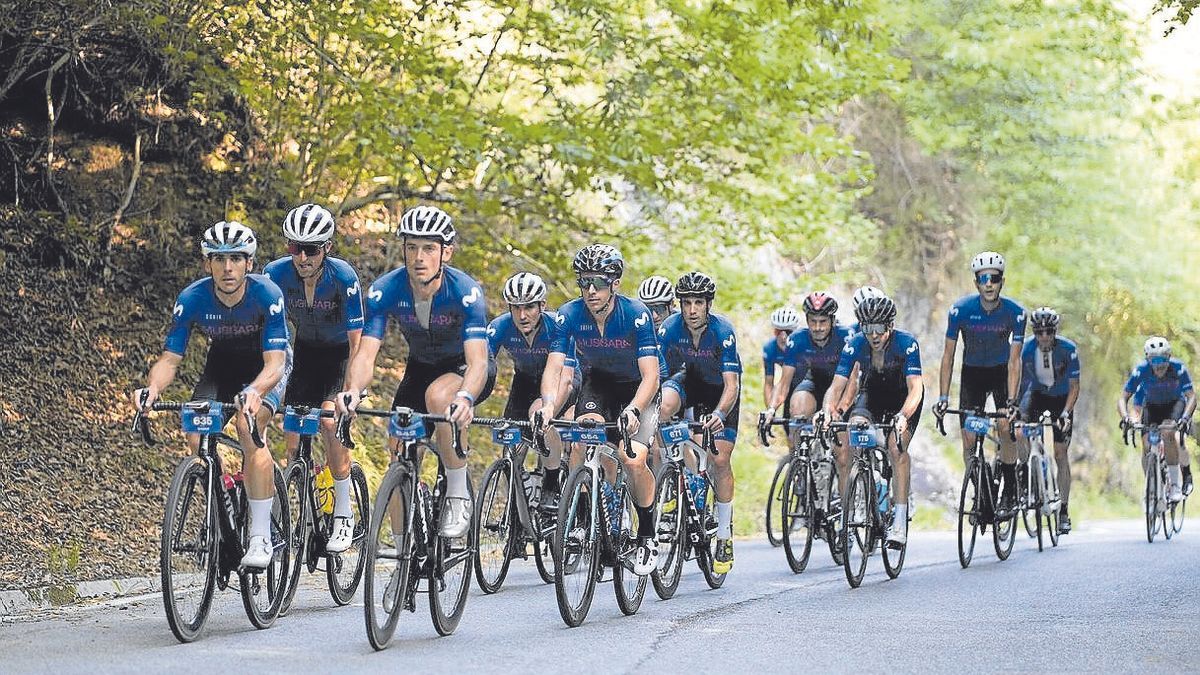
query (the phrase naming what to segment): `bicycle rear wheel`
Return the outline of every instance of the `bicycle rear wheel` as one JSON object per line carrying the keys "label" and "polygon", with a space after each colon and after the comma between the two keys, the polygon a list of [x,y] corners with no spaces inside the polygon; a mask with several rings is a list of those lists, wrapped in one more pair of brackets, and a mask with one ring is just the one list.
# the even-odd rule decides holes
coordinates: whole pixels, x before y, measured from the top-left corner
{"label": "bicycle rear wheel", "polygon": [[308,467],[302,462],[290,462],[284,473],[285,496],[292,518],[292,525],[287,538],[291,553],[291,557],[285,591],[279,612],[281,616],[286,615],[290,609],[298,587],[301,574],[308,559],[309,535],[313,527],[312,520],[313,515],[308,508],[307,490],[311,489],[307,481]]}
{"label": "bicycle rear wheel", "polygon": [[216,524],[216,507],[209,489],[209,480],[216,480],[205,461],[194,455],[180,461],[173,475],[166,502],[160,541],[160,571],[164,609],[171,631],[180,642],[187,643],[196,639],[206,620],[213,597],[217,563],[216,554],[217,535]]}
{"label": "bicycle rear wheel", "polygon": [[656,510],[660,514],[657,537],[660,549],[657,569],[652,573],[651,578],[656,594],[663,600],[670,599],[677,590],[681,575],[687,545],[685,534],[687,516],[685,502],[681,487],[681,475],[677,464],[671,462],[663,466],[658,477],[656,493]]}
{"label": "bicycle rear wheel", "polygon": [[620,511],[612,516],[620,519],[620,528],[617,534],[611,537],[616,565],[613,569],[613,585],[618,607],[627,616],[635,614],[638,610],[644,597],[648,576],[638,576],[633,572],[629,558],[636,552],[639,521],[628,486],[623,491]]}
{"label": "bicycle rear wheel", "polygon": [[862,582],[873,542],[874,528],[872,512],[875,508],[875,491],[869,472],[856,469],[852,471],[851,478],[847,486],[847,494],[843,502],[843,566],[848,583],[853,588],[857,588]]}
{"label": "bicycle rear wheel", "polygon": [[773,547],[778,547],[783,543],[782,534],[782,518],[785,508],[782,498],[782,480],[790,464],[790,454],[780,459],[775,470],[767,497],[765,512],[765,525],[768,541]]}
{"label": "bicycle rear wheel", "polygon": [[[290,577],[290,550],[287,533],[291,532],[290,515],[283,475],[278,466],[273,466],[275,495],[271,513],[271,542],[273,549],[271,561],[265,569],[260,571],[239,570],[239,585],[247,617],[256,628],[264,629],[272,625],[279,613]],[[243,545],[249,540],[248,511],[243,526]]]}
{"label": "bicycle rear wheel", "polygon": [[979,480],[979,472],[976,459],[971,459],[964,474],[963,484],[960,493],[958,527],[958,554],[961,567],[965,569],[970,566],[979,528],[979,507],[980,503]]}
{"label": "bicycle rear wheel", "polygon": [[1175,533],[1179,533],[1182,529],[1184,521],[1186,502],[1186,497],[1172,506],[1170,510],[1171,522],[1171,527]]}
{"label": "bicycle rear wheel", "polygon": [[1015,544],[1018,515],[1015,511],[1007,519],[999,520],[994,524],[992,532],[995,552],[999,560],[1007,560],[1011,553]]}
{"label": "bicycle rear wheel", "polygon": [[367,484],[364,472],[359,464],[353,462],[350,471],[352,512],[354,524],[351,546],[340,554],[326,554],[326,568],[328,588],[335,603],[340,606],[348,604],[353,598],[361,581],[366,560],[365,552],[367,533],[370,521],[370,504]]}
{"label": "bicycle rear wheel", "polygon": [[[429,524],[433,528],[435,547],[435,558],[429,574],[429,596],[431,617],[438,635],[447,636],[455,631],[464,612],[474,565],[473,561],[476,545],[474,525],[468,529],[466,535],[458,538],[446,538],[438,534],[438,522]],[[468,493],[474,499],[474,488],[468,480]]]}
{"label": "bicycle rear wheel", "polygon": [[705,545],[697,547],[697,562],[706,582],[712,590],[722,587],[728,573],[720,574],[715,572],[714,567],[717,540],[716,535],[717,523],[714,511],[714,505],[716,501],[715,491],[705,475],[705,498],[703,511],[700,515],[700,521],[705,530],[700,539]]}
{"label": "bicycle rear wheel", "polygon": [[[896,579],[900,574],[903,568],[907,547],[907,541],[897,549],[892,547],[890,543],[885,542],[881,548],[884,567],[887,574],[890,579]],[[889,498],[889,503],[894,503],[893,499]],[[891,519],[894,520],[894,514]]]}
{"label": "bicycle rear wheel", "polygon": [[555,560],[555,583],[557,603],[564,622],[571,627],[577,627],[584,621],[590,608],[597,580],[598,550],[598,524],[594,521],[598,510],[597,498],[592,489],[592,470],[583,464],[571,472],[561,498],[554,542],[557,553]]}
{"label": "bicycle rear wheel", "polygon": [[807,461],[798,460],[790,463],[786,473],[781,491],[782,503],[782,528],[783,546],[788,563],[793,572],[799,574],[805,570],[811,554],[813,537],[813,498],[814,486],[811,477],[811,468]]}
{"label": "bicycle rear wheel", "polygon": [[480,547],[474,561],[477,583],[485,594],[497,593],[506,577],[514,554],[514,537],[520,528],[512,499],[512,483],[513,467],[511,462],[505,458],[500,458],[493,463],[484,474],[481,486],[481,497],[478,501],[474,524],[475,538]]}
{"label": "bicycle rear wheel", "polygon": [[410,593],[412,588],[412,553],[414,545],[412,502],[413,491],[412,478],[394,465],[386,473],[379,487],[371,513],[365,543],[365,567],[363,573],[363,585],[364,615],[368,640],[375,650],[385,649],[390,642],[401,612],[411,601]]}
{"label": "bicycle rear wheel", "polygon": [[539,576],[545,584],[550,584],[554,583],[554,573],[553,550],[551,542],[552,534],[539,541],[536,540],[532,542],[536,566]]}

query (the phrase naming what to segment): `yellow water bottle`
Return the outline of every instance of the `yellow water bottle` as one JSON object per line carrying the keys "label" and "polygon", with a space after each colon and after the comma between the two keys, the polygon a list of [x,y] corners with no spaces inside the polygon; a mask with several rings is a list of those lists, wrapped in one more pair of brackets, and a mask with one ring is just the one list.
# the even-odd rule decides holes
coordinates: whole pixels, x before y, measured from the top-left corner
{"label": "yellow water bottle", "polygon": [[332,514],[334,507],[334,480],[328,465],[319,467],[315,476],[316,498],[318,509],[327,514]]}

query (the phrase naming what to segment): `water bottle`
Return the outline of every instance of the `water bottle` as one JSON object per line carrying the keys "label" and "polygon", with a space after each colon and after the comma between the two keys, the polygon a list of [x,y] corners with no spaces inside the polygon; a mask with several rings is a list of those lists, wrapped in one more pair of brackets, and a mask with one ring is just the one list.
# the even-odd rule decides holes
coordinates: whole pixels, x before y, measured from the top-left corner
{"label": "water bottle", "polygon": [[322,466],[314,467],[316,495],[316,501],[318,510],[326,514],[332,514],[334,507],[334,480],[327,464]]}
{"label": "water bottle", "polygon": [[697,474],[692,474],[690,489],[692,490],[693,500],[698,511],[704,511],[706,505],[707,491],[707,483],[703,475]]}
{"label": "water bottle", "polygon": [[881,474],[873,469],[872,473],[875,483],[877,498],[877,505],[878,511],[882,514],[887,513],[888,507],[887,490],[887,486],[883,479]]}
{"label": "water bottle", "polygon": [[617,536],[620,532],[621,525],[620,518],[620,506],[618,502],[618,496],[616,492],[610,484],[603,480],[600,481],[602,496],[602,503],[605,513],[606,519],[609,524],[612,535]]}

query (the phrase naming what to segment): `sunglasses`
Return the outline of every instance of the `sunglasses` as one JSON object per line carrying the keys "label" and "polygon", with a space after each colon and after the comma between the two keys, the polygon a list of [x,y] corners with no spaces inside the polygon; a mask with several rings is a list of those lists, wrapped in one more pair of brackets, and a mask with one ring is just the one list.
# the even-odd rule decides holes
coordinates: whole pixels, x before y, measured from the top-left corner
{"label": "sunglasses", "polygon": [[1056,333],[1055,329],[1035,329],[1034,331],[1035,335],[1044,336],[1048,336],[1053,335]]}
{"label": "sunglasses", "polygon": [[1004,277],[1003,273],[984,273],[982,274],[976,275],[976,284],[983,285],[993,283],[997,284],[1002,283]]}
{"label": "sunglasses", "polygon": [[656,303],[648,305],[648,309],[657,316],[666,316],[671,314],[671,307],[670,303]]}
{"label": "sunglasses", "polygon": [[606,276],[591,276],[587,277],[578,277],[577,284],[580,289],[586,289],[590,287],[600,290],[611,288],[615,281]]}
{"label": "sunglasses", "polygon": [[886,324],[863,324],[861,328],[864,334],[869,335],[881,335],[887,332],[890,327]]}
{"label": "sunglasses", "polygon": [[287,250],[290,255],[298,255],[302,253],[309,257],[313,257],[325,250],[325,244],[314,244],[289,241],[287,245]]}

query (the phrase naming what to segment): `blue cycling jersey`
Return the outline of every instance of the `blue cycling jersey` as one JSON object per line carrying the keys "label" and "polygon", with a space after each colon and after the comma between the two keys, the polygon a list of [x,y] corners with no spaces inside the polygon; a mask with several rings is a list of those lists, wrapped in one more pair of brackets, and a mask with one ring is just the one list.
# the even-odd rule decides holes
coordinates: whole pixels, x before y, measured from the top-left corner
{"label": "blue cycling jersey", "polygon": [[1010,344],[1020,344],[1024,340],[1026,320],[1024,308],[1008,298],[1000,298],[998,306],[990,312],[983,310],[981,296],[977,294],[963,297],[949,309],[946,339],[957,340],[961,333],[963,345],[963,365],[975,367],[990,367],[1007,364],[1009,360]]}
{"label": "blue cycling jersey", "polygon": [[560,307],[551,340],[551,351],[570,356],[570,340],[574,340],[578,363],[584,375],[598,373],[619,381],[639,381],[641,376],[637,361],[640,357],[653,356],[660,359],[660,370],[662,363],[649,310],[641,301],[618,294],[613,297],[613,307],[602,335],[582,297],[572,300]]}
{"label": "blue cycling jersey", "polygon": [[[1077,348],[1074,342],[1062,337],[1056,337],[1056,341],[1049,352],[1042,352],[1038,346],[1036,337],[1030,337],[1025,340],[1021,353],[1022,361],[1022,383],[1020,389],[1022,393],[1033,392],[1058,397],[1067,395],[1071,381],[1080,379],[1080,362]],[[1053,375],[1053,381],[1049,386],[1042,382],[1038,375],[1039,366],[1047,359]]]}
{"label": "blue cycling jersey", "polygon": [[194,282],[181,292],[173,308],[172,316],[173,322],[165,341],[164,349],[182,356],[185,352],[193,327],[210,339],[210,359],[213,354],[256,353],[289,349],[289,339],[283,295],[279,288],[266,275],[250,274],[246,277],[244,297],[235,305],[227,308],[216,296],[212,276]]}
{"label": "blue cycling jersey", "polygon": [[768,377],[774,377],[776,373],[776,365],[781,366],[786,365],[786,347],[781,348],[774,337],[770,337],[763,345],[762,351],[764,375]]}
{"label": "blue cycling jersey", "polygon": [[724,316],[710,314],[708,324],[703,330],[697,343],[693,341],[692,334],[686,325],[681,314],[674,314],[662,324],[657,336],[670,373],[676,373],[685,368],[690,376],[699,378],[701,382],[716,387],[723,386],[723,374],[727,372],[741,373],[742,367],[737,347],[734,327]]}
{"label": "blue cycling jersey", "polygon": [[872,364],[872,349],[865,334],[860,334],[844,344],[835,374],[848,378],[857,362],[863,377],[862,384],[864,390],[872,380],[890,381],[898,387],[903,386],[908,376],[923,374],[918,341],[911,333],[895,329],[891,338],[885,348],[882,368],[875,369]]}
{"label": "blue cycling jersey", "polygon": [[1141,405],[1156,405],[1176,402],[1194,388],[1186,367],[1179,359],[1171,358],[1168,367],[1162,378],[1155,376],[1151,364],[1144,360],[1134,367],[1124,387],[1125,392],[1136,395],[1135,402]]}
{"label": "blue cycling jersey", "polygon": [[286,256],[269,263],[263,271],[279,286],[285,297],[288,317],[293,325],[297,342],[324,346],[345,345],[348,341],[348,332],[362,329],[364,325],[363,310],[358,275],[350,264],[338,258],[327,257],[321,269],[310,305],[307,299],[304,280],[300,278],[290,256]]}
{"label": "blue cycling jersey", "polygon": [[[502,348],[508,351],[513,361],[515,373],[540,378],[545,368],[547,357],[550,351],[551,335],[556,313],[543,310],[532,343],[528,342],[517,326],[509,311],[493,319],[487,329],[487,334],[490,350],[493,357],[497,356]],[[569,345],[564,367],[576,368],[573,339]]]}
{"label": "blue cycling jersey", "polygon": [[409,348],[409,359],[428,364],[437,364],[448,360],[465,358],[464,342],[471,340],[487,340],[486,304],[480,287],[471,277],[456,268],[443,266],[441,288],[433,295],[427,329],[421,325],[414,305],[413,294],[406,267],[400,267],[382,276],[373,283],[368,291],[366,302],[366,321],[363,335],[383,339],[389,315],[396,317]]}
{"label": "blue cycling jersey", "polygon": [[835,325],[824,346],[814,345],[809,328],[800,328],[788,337],[784,364],[795,368],[798,377],[803,378],[807,373],[824,380],[831,380],[840,360],[841,352],[850,338],[850,329]]}

